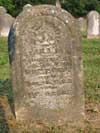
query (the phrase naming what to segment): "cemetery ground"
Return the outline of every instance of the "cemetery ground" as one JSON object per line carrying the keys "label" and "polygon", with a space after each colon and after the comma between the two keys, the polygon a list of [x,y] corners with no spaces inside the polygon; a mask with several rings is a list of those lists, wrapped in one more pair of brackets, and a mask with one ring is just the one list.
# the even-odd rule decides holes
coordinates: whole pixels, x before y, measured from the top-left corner
{"label": "cemetery ground", "polygon": [[[90,40],[86,39],[83,39],[82,43],[83,55],[83,62],[84,78],[84,82],[85,100],[85,105],[86,117],[85,124],[86,126],[85,131],[79,129],[79,133],[99,133],[100,131],[100,39],[94,39]],[[0,98],[7,96],[8,100],[11,105],[13,105],[13,97],[12,93],[10,77],[9,62],[8,56],[7,39],[5,38],[1,38],[0,41]],[[57,128],[50,128],[50,132],[47,133],[57,133],[58,130]],[[7,128],[7,124],[6,127],[1,124],[0,125],[0,131],[2,127],[3,128]],[[58,132],[60,133],[62,133],[62,132]],[[1,104],[0,107],[1,109]],[[56,129],[57,131],[55,131]],[[1,113],[1,110],[0,112]],[[1,117],[1,114],[0,115]]]}

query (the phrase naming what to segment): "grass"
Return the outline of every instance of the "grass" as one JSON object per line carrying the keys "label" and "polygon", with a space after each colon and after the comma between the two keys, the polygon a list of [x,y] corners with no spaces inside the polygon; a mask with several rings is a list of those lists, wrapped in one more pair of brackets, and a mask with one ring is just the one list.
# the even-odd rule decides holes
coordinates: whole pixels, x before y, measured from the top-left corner
{"label": "grass", "polygon": [[7,38],[0,38],[0,97],[5,96],[7,96],[9,102],[12,104],[13,98],[12,90],[11,86],[10,75],[9,62],[8,53]]}
{"label": "grass", "polygon": [[9,66],[8,53],[7,43],[7,39],[5,38],[0,38],[0,80],[10,79],[9,78]]}
{"label": "grass", "polygon": [[83,60],[84,76],[84,87],[86,98],[89,100],[96,101],[100,102],[100,39],[91,40],[85,39],[83,41]]}

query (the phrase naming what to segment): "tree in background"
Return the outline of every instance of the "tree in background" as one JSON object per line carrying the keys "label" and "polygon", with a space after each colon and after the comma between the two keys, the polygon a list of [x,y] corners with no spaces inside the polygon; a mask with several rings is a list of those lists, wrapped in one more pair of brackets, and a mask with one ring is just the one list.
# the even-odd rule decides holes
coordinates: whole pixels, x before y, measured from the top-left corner
{"label": "tree in background", "polygon": [[76,17],[82,16],[86,15],[89,11],[94,10],[98,11],[100,14],[100,0],[61,0],[62,6],[64,9],[68,11]]}
{"label": "tree in background", "polygon": [[0,6],[4,6],[8,12],[8,13],[13,14],[14,10],[15,12],[15,7],[12,0],[0,0]]}
{"label": "tree in background", "polygon": [[[77,17],[86,15],[89,11],[94,10],[98,11],[100,14],[100,0],[58,0],[61,2],[62,8],[63,8],[68,11],[74,16]],[[16,16],[21,12],[24,5],[27,4],[35,5],[42,4],[50,4],[55,5],[56,1],[57,0],[0,0],[0,5],[6,7],[7,11],[14,16]]]}
{"label": "tree in background", "polygon": [[37,5],[40,4],[55,4],[56,0],[13,0],[14,6],[15,4],[16,14],[14,15],[17,15],[22,9],[25,4]]}
{"label": "tree in background", "polygon": [[86,13],[87,13],[92,10],[95,10],[99,12],[100,14],[100,0],[84,0],[85,7]]}
{"label": "tree in background", "polygon": [[77,17],[78,16],[82,16],[86,14],[86,11],[83,9],[85,9],[85,5],[83,1],[84,0],[62,0],[62,7],[66,10],[70,12],[72,14]]}

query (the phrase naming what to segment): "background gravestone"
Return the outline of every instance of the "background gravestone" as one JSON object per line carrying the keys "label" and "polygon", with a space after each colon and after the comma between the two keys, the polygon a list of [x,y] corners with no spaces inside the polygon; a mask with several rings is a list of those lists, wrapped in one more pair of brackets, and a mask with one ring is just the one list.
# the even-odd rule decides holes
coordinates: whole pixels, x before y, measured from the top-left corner
{"label": "background gravestone", "polygon": [[27,10],[33,6],[29,4],[26,4],[23,8],[23,10]]}
{"label": "background gravestone", "polygon": [[78,22],[79,28],[81,32],[82,36],[85,36],[83,37],[87,36],[87,19],[82,17],[80,17],[79,19],[78,17]]}
{"label": "background gravestone", "polygon": [[99,38],[100,36],[100,17],[99,13],[95,11],[91,11],[87,16],[88,22],[87,36],[87,38]]}
{"label": "background gravestone", "polygon": [[54,123],[54,124],[70,122],[79,126],[83,120],[84,112],[84,105],[82,83],[82,60],[80,40],[80,36],[79,36],[75,19],[67,12],[61,9],[54,6],[46,5],[41,5],[39,6],[32,7],[23,11],[17,18],[11,30],[9,37],[9,53],[12,72],[12,80],[15,98],[15,104],[16,116],[17,120],[22,121],[32,121],[34,122],[41,121],[41,123]]}
{"label": "background gravestone", "polygon": [[0,6],[0,36],[5,37],[7,37],[9,33],[11,26],[14,21],[14,18],[10,15],[6,13],[6,9],[5,8]]}
{"label": "background gravestone", "polygon": [[0,14],[5,14],[7,12],[5,8],[1,6],[0,7]]}

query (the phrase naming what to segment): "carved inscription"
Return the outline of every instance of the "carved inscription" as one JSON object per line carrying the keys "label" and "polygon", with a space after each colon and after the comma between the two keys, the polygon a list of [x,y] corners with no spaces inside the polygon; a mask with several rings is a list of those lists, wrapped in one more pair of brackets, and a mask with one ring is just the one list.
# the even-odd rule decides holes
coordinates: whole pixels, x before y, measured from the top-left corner
{"label": "carved inscription", "polygon": [[[66,33],[67,28],[63,21],[58,20],[60,19],[55,18],[52,16],[45,16],[43,17],[39,16],[28,22],[24,23],[24,27],[27,27],[25,28],[21,27],[21,37],[19,41],[22,45],[22,73],[23,71],[22,77],[24,84],[24,88],[27,92],[24,97],[27,104],[31,105],[29,106],[34,106],[35,104],[39,104],[44,107],[53,109],[56,108],[64,108],[66,100],[66,104],[69,103],[73,96],[72,93],[72,62],[70,56],[71,56],[71,52],[69,48],[67,48],[66,43],[67,38],[68,40],[68,36]],[[65,28],[65,33],[61,30]],[[27,100],[25,99],[28,98]]]}

